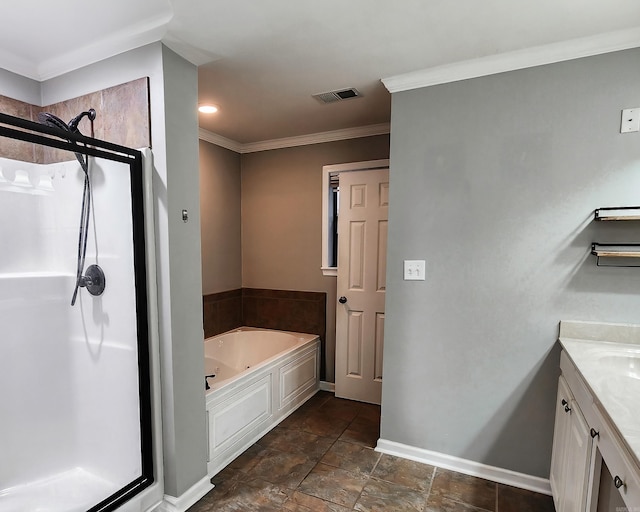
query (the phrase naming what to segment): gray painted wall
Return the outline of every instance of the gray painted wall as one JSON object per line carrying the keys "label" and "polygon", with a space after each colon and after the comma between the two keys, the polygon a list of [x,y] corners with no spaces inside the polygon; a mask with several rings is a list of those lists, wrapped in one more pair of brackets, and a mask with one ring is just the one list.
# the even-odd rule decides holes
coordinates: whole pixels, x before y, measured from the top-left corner
{"label": "gray painted wall", "polygon": [[34,105],[41,105],[41,94],[40,83],[29,78],[16,74],[4,69],[0,68],[0,82],[1,94],[8,97],[27,103]]}
{"label": "gray painted wall", "polygon": [[[166,356],[162,368],[172,375],[168,385],[163,387],[163,397],[168,398],[163,404],[165,440],[163,455],[171,461],[169,468],[165,463],[165,493],[175,496],[181,495],[206,475],[207,447],[203,375],[204,365],[201,262],[197,101],[197,68],[163,45],[162,49],[166,151],[166,176],[159,177],[165,180],[168,229],[168,249],[169,282],[164,281],[166,294],[160,303],[171,310],[170,359]],[[183,222],[181,213],[183,208],[189,211],[189,222]]]}
{"label": "gray painted wall", "polygon": [[[640,204],[640,133],[619,134],[621,109],[640,106],[640,49],[620,52],[394,94],[392,101],[390,217],[381,438],[548,479],[559,352],[556,344],[558,321],[568,319],[639,323],[640,317],[640,269],[597,267],[590,253],[590,242],[640,241],[640,224],[629,222],[618,225],[590,221],[596,207]],[[402,281],[402,259],[426,259],[426,282]]]}
{"label": "gray painted wall", "polygon": [[241,213],[241,173],[240,169],[241,155],[208,142],[201,140],[199,144],[200,152],[200,187],[202,263],[202,291],[204,295],[242,288]]}

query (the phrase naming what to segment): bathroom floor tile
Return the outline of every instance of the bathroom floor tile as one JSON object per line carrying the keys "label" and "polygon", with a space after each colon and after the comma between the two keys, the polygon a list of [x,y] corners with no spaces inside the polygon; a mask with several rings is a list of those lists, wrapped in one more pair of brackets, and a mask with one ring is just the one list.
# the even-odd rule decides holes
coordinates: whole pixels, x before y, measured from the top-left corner
{"label": "bathroom floor tile", "polygon": [[319,409],[324,415],[351,422],[361,411],[359,404],[353,402],[353,401],[332,397],[327,400]]}
{"label": "bathroom floor tile", "polygon": [[375,447],[379,438],[379,419],[377,422],[364,418],[356,417],[349,425],[340,436],[340,440],[354,443],[373,448]]}
{"label": "bathroom floor tile", "polygon": [[381,455],[370,448],[359,445],[338,440],[334,443],[321,460],[322,463],[352,472],[360,473],[369,475],[373,470]]}
{"label": "bathroom floor tile", "polygon": [[354,510],[362,512],[383,512],[387,511],[402,512],[423,512],[425,506],[426,496],[423,492],[393,483],[372,479],[370,479],[361,494],[355,505]]}
{"label": "bathroom floor tile", "polygon": [[[286,490],[278,486],[260,479],[256,479],[249,482],[239,482],[232,493],[227,493],[217,500],[211,500],[211,507],[199,510],[197,512],[207,512],[212,511],[220,512],[241,511],[245,512],[254,511],[266,512],[267,511],[280,511],[285,502],[288,498],[288,494]],[[190,509],[189,512],[194,512],[198,509]]]}
{"label": "bathroom floor tile", "polygon": [[258,445],[268,448],[291,453],[298,453],[306,455],[307,457],[316,461],[320,459],[329,449],[333,443],[332,439],[315,435],[310,433],[298,430],[293,430],[280,427],[277,427],[270,432],[258,441]]}
{"label": "bathroom floor tile", "polygon": [[246,475],[251,478],[261,479],[277,485],[291,489],[295,489],[313,468],[316,462],[302,454],[287,453],[273,450],[267,450],[267,452],[251,470]]}
{"label": "bathroom floor tile", "polygon": [[487,512],[487,510],[476,507],[466,504],[457,502],[442,496],[429,496],[424,512]]}
{"label": "bathroom floor tile", "polygon": [[254,444],[229,464],[228,468],[235,469],[246,473],[252,469],[261,459],[267,452],[264,447],[257,444]]}
{"label": "bathroom floor tile", "polygon": [[375,422],[380,423],[381,408],[379,405],[364,403],[357,403],[358,411],[358,418],[362,419],[366,419]]}
{"label": "bathroom floor tile", "polygon": [[433,480],[430,493],[430,497],[440,496],[455,501],[477,507],[481,509],[492,511],[496,511],[496,504],[497,484],[487,480],[437,468]]}
{"label": "bathroom floor tile", "polygon": [[289,512],[348,512],[352,509],[312,496],[303,493],[298,491],[295,491],[284,505],[283,510]]}
{"label": "bathroom floor tile", "polygon": [[501,484],[498,484],[498,512],[555,512],[553,500],[551,496],[541,494]]}
{"label": "bathroom floor tile", "polygon": [[343,420],[324,415],[321,411],[314,411],[308,415],[304,422],[303,429],[305,431],[320,436],[330,438],[334,440],[340,437],[349,425],[348,421]]}
{"label": "bathroom floor tile", "polygon": [[309,415],[309,411],[307,410],[298,409],[291,414],[281,422],[278,426],[284,428],[295,430],[302,430],[304,427],[304,423]]}
{"label": "bathroom floor tile", "polygon": [[429,490],[435,471],[435,467],[417,462],[385,454],[382,455],[372,475],[375,478],[419,490],[424,493]]}
{"label": "bathroom floor tile", "polygon": [[298,490],[306,494],[340,505],[350,508],[354,506],[368,479],[367,476],[357,473],[353,473],[334,467],[319,463],[303,481]]}
{"label": "bathroom floor tile", "polygon": [[190,508],[189,512],[269,511],[278,512],[383,512],[419,511],[424,512],[555,512],[550,497],[373,451],[379,437],[380,406],[336,398],[329,392],[320,392],[232,462],[211,480],[216,487]]}

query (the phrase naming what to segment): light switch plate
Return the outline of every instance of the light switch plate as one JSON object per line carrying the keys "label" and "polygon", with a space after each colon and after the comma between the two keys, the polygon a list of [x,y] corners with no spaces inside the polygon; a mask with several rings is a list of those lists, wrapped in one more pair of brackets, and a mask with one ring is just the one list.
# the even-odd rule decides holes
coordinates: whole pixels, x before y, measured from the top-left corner
{"label": "light switch plate", "polygon": [[425,269],[426,267],[425,260],[404,260],[404,280],[425,280]]}
{"label": "light switch plate", "polygon": [[626,109],[622,111],[621,124],[620,132],[623,133],[637,132],[640,131],[640,108],[632,108],[630,109]]}

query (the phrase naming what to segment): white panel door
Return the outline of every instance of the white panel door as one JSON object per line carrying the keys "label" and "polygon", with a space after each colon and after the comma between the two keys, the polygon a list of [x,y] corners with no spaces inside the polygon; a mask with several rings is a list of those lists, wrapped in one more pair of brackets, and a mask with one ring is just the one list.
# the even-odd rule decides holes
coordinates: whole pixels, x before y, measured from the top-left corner
{"label": "white panel door", "polygon": [[380,405],[382,384],[382,358],[384,338],[386,275],[386,254],[388,219],[389,171],[385,169],[341,173],[340,178],[340,205],[338,221],[338,262],[337,295],[339,299],[336,312],[336,396]]}

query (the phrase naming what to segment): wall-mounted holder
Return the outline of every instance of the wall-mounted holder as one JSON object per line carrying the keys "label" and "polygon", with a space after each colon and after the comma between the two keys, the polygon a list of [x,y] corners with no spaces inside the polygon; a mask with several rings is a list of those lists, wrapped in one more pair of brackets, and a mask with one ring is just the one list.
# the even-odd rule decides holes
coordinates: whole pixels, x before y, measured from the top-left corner
{"label": "wall-mounted holder", "polygon": [[627,207],[608,207],[596,209],[594,213],[594,220],[599,221],[621,221],[640,220],[640,206],[629,206]]}
{"label": "wall-mounted holder", "polygon": [[[610,244],[592,243],[591,254],[596,256],[596,266],[635,267],[640,267],[640,243],[626,243]],[[624,206],[620,207],[606,207],[595,209],[594,216],[594,221],[636,221],[640,220],[640,206]]]}
{"label": "wall-mounted holder", "polygon": [[597,266],[635,267],[640,267],[640,243],[628,244],[608,244],[592,243],[591,254],[595,255]]}

